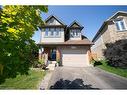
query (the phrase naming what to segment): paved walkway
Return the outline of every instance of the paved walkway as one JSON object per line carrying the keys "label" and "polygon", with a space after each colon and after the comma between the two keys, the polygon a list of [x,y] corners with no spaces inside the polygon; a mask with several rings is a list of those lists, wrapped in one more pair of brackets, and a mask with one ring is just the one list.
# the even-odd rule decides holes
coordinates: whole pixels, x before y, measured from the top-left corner
{"label": "paved walkway", "polygon": [[55,68],[55,69],[51,78],[49,81],[48,89],[127,89],[127,79],[104,71],[100,69],[92,67],[79,68],[65,67],[59,67]]}
{"label": "paved walkway", "polygon": [[46,76],[45,76],[43,80],[42,78],[42,81],[39,86],[38,89],[43,90],[48,89],[49,82],[51,78],[53,72],[55,68],[55,63],[51,63],[53,64],[49,64],[47,68],[49,70],[46,72]]}

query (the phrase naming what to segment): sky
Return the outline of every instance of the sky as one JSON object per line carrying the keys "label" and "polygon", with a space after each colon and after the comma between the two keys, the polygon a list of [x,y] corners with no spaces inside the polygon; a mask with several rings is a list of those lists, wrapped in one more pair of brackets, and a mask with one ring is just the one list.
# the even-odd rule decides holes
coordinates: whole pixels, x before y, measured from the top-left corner
{"label": "sky", "polygon": [[[92,40],[95,35],[105,20],[106,20],[111,16],[118,11],[126,11],[127,13],[127,6],[83,6],[77,5],[73,6],[75,5],[68,6],[64,5],[66,6],[60,6],[56,5],[58,6],[48,6],[48,11],[49,9],[48,13],[42,13],[41,15],[43,20],[44,20],[51,15],[55,15],[56,16],[63,22],[67,25],[69,26],[74,20],[75,20],[81,24],[83,27],[84,25],[84,29],[82,30],[82,34],[86,36],[89,40]],[[40,37],[41,30],[37,31],[36,30],[35,34],[34,34],[32,39],[36,41],[37,44],[40,40],[41,35]]]}

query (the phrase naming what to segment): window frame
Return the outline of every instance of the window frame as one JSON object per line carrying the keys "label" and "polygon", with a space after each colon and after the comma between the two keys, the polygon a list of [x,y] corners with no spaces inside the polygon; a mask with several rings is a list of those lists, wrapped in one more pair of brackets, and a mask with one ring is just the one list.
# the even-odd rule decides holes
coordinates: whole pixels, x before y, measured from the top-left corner
{"label": "window frame", "polygon": [[[70,32],[70,38],[78,38],[82,35],[81,34],[80,32],[82,32],[78,30],[80,29],[71,29]],[[74,30],[76,31],[73,31]],[[78,35],[77,36],[77,34],[78,34]]]}
{"label": "window frame", "polygon": [[[121,18],[114,20],[114,21],[116,28],[117,31],[120,32],[126,31],[127,29],[125,21],[123,18]],[[122,26],[121,23],[122,22],[124,26]],[[122,28],[124,27],[125,29]],[[118,29],[119,27],[119,31]],[[117,29],[117,27],[118,27],[118,28]]]}
{"label": "window frame", "polygon": [[[48,35],[45,35],[46,33],[46,29],[45,29],[44,33],[45,31],[44,35],[44,38],[60,38],[61,36],[61,31],[60,27],[58,31],[56,27],[54,29],[53,27],[53,31],[51,28],[47,28],[48,30]],[[57,33],[60,35],[56,35],[56,31],[60,33]],[[53,33],[53,35],[50,34]]]}

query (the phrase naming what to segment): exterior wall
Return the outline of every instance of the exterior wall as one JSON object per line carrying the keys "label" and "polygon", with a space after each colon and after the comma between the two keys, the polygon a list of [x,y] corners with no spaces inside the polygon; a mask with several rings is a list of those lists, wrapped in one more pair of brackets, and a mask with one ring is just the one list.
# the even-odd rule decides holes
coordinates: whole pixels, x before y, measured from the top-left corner
{"label": "exterior wall", "polygon": [[[127,30],[123,31],[117,31],[116,25],[113,23],[109,25],[108,24],[108,29],[110,33],[111,38],[110,41],[110,42],[114,42],[121,39],[127,39]],[[119,16],[116,18],[120,18],[119,17],[124,19],[125,25],[127,29],[127,17],[123,16]]]}
{"label": "exterior wall", "polygon": [[[101,32],[99,36],[95,39],[94,44],[91,49],[93,51],[91,52],[97,54],[97,58],[100,59],[104,58],[103,54],[103,50],[107,48],[106,47],[105,44],[108,43],[112,43],[118,40],[123,39],[127,39],[127,30],[123,31],[117,31],[117,29],[115,23],[111,22],[112,23],[107,23],[109,24],[105,26],[105,27]],[[125,25],[127,29],[127,17],[123,16],[119,16],[116,18],[122,17],[124,20],[126,25]]]}
{"label": "exterior wall", "polygon": [[81,35],[80,37],[70,38],[70,40],[81,40]]}
{"label": "exterior wall", "polygon": [[55,37],[57,38],[53,37],[45,37],[45,31],[42,31],[41,34],[41,42],[46,42],[44,43],[48,42],[46,43],[59,42],[64,42],[64,30],[63,28],[61,32],[60,30],[60,37]]}
{"label": "exterior wall", "polygon": [[91,48],[92,54],[96,54],[97,55],[97,59],[102,59],[103,57],[103,44],[104,46],[102,35],[101,37],[101,33],[95,40],[94,44]]}
{"label": "exterior wall", "polygon": [[62,25],[55,19],[53,18],[46,23],[49,25]]}

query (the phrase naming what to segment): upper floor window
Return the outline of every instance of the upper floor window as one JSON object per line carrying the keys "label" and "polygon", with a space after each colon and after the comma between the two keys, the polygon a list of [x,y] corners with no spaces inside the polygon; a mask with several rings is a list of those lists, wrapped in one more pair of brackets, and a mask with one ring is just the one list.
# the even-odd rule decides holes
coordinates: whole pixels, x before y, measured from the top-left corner
{"label": "upper floor window", "polygon": [[45,31],[45,36],[48,36],[49,35],[48,30],[49,32],[49,28],[46,28]]}
{"label": "upper floor window", "polygon": [[78,29],[73,29],[71,30],[70,31],[70,37],[72,38],[76,37],[80,37],[81,33],[82,32]]}
{"label": "upper floor window", "polygon": [[116,27],[118,31],[122,31],[126,30],[126,26],[124,20],[122,19],[118,20],[115,21]]}
{"label": "upper floor window", "polygon": [[61,31],[60,29],[62,28],[46,28],[45,31],[45,37],[60,37]]}

